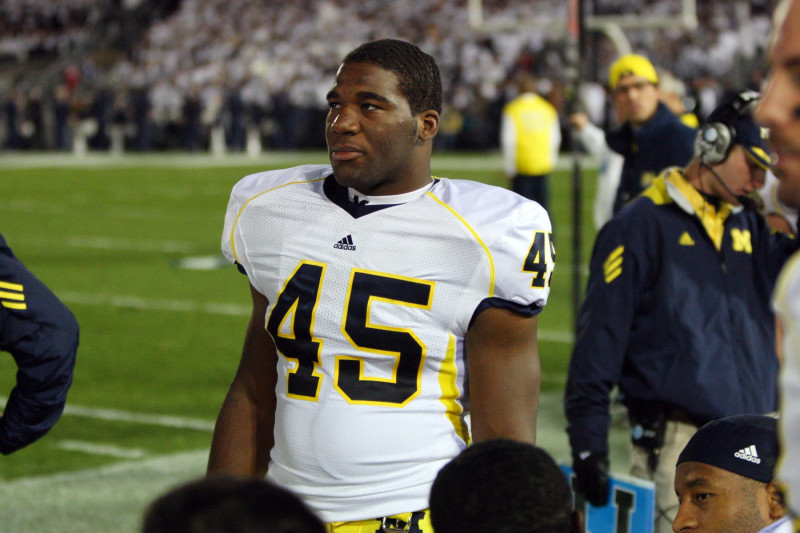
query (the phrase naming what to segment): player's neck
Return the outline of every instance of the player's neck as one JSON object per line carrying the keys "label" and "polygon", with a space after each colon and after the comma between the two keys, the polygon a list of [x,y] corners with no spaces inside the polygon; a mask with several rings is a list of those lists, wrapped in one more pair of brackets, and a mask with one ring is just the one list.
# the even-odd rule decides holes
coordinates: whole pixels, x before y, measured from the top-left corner
{"label": "player's neck", "polygon": [[399,194],[374,196],[365,195],[352,188],[347,189],[349,200],[354,203],[376,205],[393,205],[405,203],[415,200],[430,189],[434,182],[433,178],[423,186],[415,190]]}

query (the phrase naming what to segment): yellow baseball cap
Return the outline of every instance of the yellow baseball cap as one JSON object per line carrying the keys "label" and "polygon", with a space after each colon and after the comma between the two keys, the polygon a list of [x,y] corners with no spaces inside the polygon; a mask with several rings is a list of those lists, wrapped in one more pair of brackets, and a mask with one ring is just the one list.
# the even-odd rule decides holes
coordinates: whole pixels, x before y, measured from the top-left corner
{"label": "yellow baseball cap", "polygon": [[620,78],[630,75],[635,75],[644,78],[654,84],[658,84],[658,77],[655,69],[653,65],[646,57],[635,54],[629,54],[619,57],[611,66],[609,72],[609,83],[611,90],[615,89]]}

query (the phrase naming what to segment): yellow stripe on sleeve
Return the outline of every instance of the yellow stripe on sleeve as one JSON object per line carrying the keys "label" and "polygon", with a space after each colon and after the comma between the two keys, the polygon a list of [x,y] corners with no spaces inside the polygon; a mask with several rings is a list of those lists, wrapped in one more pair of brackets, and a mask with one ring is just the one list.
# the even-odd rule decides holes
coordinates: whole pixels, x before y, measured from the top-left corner
{"label": "yellow stripe on sleeve", "polygon": [[13,300],[24,301],[25,297],[23,293],[0,291],[0,299],[6,299]]}
{"label": "yellow stripe on sleeve", "polygon": [[21,284],[0,281],[0,289],[4,289],[16,291],[21,292],[23,291],[23,285]]}
{"label": "yellow stripe on sleeve", "polygon": [[624,251],[624,245],[620,245],[610,253],[604,264],[604,270],[605,280],[607,284],[610,283],[622,273],[622,265],[623,259],[622,255]]}

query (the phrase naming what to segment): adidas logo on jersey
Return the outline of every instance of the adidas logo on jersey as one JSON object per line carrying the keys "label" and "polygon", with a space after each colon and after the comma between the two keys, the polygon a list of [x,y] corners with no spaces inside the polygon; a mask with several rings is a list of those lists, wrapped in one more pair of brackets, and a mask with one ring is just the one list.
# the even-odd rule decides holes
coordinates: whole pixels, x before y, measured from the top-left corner
{"label": "adidas logo on jersey", "polygon": [[333,247],[337,249],[348,250],[356,251],[356,247],[353,242],[351,235],[347,235],[347,236],[338,241]]}
{"label": "adidas logo on jersey", "polygon": [[735,457],[757,464],[761,464],[761,460],[758,455],[755,445],[752,445],[748,447],[740,450],[734,454]]}

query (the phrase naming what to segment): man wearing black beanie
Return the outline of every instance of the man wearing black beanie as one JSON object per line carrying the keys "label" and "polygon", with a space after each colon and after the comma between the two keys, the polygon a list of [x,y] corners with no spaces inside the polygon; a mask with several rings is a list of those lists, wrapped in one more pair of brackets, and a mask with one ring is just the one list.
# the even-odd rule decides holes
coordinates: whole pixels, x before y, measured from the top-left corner
{"label": "man wearing black beanie", "polygon": [[678,459],[674,485],[681,506],[672,525],[675,533],[691,532],[760,533],[792,533],[792,527],[786,514],[782,496],[773,479],[775,463],[778,455],[777,420],[769,416],[753,415],[738,415],[709,422],[698,430],[684,448]]}

